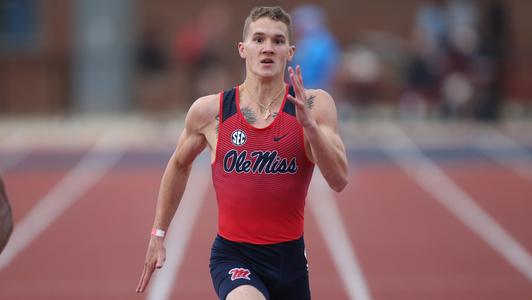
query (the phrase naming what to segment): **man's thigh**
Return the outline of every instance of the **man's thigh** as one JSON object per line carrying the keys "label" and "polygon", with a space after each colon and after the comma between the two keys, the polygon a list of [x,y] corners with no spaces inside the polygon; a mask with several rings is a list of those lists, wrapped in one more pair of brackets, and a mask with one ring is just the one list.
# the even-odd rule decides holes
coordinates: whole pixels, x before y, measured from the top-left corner
{"label": "man's thigh", "polygon": [[234,289],[227,295],[226,300],[266,300],[265,296],[256,288],[254,286],[248,285],[242,285]]}

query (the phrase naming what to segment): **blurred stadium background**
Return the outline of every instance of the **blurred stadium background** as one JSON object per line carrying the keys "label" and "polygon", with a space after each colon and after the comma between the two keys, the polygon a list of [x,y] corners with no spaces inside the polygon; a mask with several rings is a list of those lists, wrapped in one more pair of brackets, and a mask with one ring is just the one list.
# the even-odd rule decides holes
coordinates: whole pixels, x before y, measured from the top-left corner
{"label": "blurred stadium background", "polygon": [[[347,191],[328,197],[316,182],[311,195],[335,199],[331,208],[311,201],[306,232],[310,258],[313,291],[316,299],[532,299],[532,291],[532,89],[532,0],[400,0],[314,1],[315,7],[301,1],[39,0],[0,0],[0,172],[5,180],[14,211],[16,229],[4,253],[0,254],[0,299],[214,299],[206,262],[217,219],[209,173],[198,172],[190,187],[206,200],[190,216],[191,236],[180,231],[183,250],[173,250],[188,258],[174,265],[175,274],[161,276],[160,284],[171,289],[139,296],[133,293],[142,265],[160,177],[182,127],[183,115],[198,96],[218,92],[243,81],[244,69],[235,47],[242,37],[242,22],[251,8],[258,5],[280,5],[294,16],[298,50],[308,86],[325,88],[335,97],[351,167],[351,179]],[[208,168],[204,157],[197,164],[202,170]],[[339,219],[327,225],[323,218]]]}
{"label": "blurred stadium background", "polygon": [[[243,20],[250,8],[261,3],[244,1],[228,2],[135,1],[3,0],[0,7],[0,113],[5,117],[21,115],[62,116],[108,112],[139,112],[143,113],[177,111],[185,110],[198,94],[213,93],[242,80],[242,64],[235,50],[240,39]],[[456,1],[454,10],[444,1],[405,0],[392,8],[390,1],[320,1],[328,20],[329,25],[341,48],[341,61],[334,87],[335,96],[361,110],[385,105],[396,112],[406,89],[414,87],[427,90],[431,117],[446,110],[445,105],[458,106],[459,115],[465,117],[490,118],[490,114],[484,106],[493,106],[513,118],[529,117],[532,94],[532,60],[531,22],[527,16],[532,4],[528,1]],[[491,100],[481,94],[490,84],[493,69],[500,71],[501,99]],[[474,89],[450,96],[439,90],[448,75],[455,75],[447,85]],[[438,12],[421,13],[428,4],[442,5],[451,17],[444,21]],[[298,1],[287,1],[282,3],[288,12],[302,3]],[[419,64],[419,56],[434,59],[427,67]],[[434,83],[419,77],[427,73],[432,76]]]}

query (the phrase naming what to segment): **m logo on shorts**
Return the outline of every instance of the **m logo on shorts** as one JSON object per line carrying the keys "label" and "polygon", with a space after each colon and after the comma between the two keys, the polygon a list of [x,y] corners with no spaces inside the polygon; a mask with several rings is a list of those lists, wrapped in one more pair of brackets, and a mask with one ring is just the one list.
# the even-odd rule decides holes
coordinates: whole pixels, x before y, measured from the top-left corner
{"label": "m logo on shorts", "polygon": [[244,145],[247,139],[246,134],[241,130],[235,130],[231,135],[231,139],[232,143],[236,146],[239,146]]}
{"label": "m logo on shorts", "polygon": [[227,273],[231,275],[231,280],[233,281],[239,279],[243,279],[250,280],[249,276],[251,273],[248,269],[240,268],[234,268],[232,269]]}

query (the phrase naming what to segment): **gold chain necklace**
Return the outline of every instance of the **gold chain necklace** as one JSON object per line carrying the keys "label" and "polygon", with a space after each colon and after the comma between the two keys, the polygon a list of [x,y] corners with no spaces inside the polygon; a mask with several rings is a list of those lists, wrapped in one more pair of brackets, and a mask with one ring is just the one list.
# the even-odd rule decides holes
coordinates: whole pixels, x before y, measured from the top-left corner
{"label": "gold chain necklace", "polygon": [[[250,100],[254,102],[259,105],[259,109],[261,114],[263,114],[263,118],[264,120],[268,119],[271,115],[271,106],[280,99],[279,98],[279,97],[285,89],[285,85],[283,83],[283,86],[277,94],[270,103],[266,106],[259,102],[255,100],[254,99],[254,94],[253,96],[246,86],[246,85],[245,81],[243,84],[243,88],[250,97]],[[264,109],[264,113],[262,112]]]}

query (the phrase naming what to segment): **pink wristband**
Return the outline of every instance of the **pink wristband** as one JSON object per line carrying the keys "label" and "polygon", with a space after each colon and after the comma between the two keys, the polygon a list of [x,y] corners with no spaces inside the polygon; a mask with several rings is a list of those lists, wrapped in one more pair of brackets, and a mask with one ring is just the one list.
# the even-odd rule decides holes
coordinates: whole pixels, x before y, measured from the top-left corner
{"label": "pink wristband", "polygon": [[151,235],[162,238],[166,237],[165,236],[165,231],[161,229],[159,229],[153,228],[151,232]]}

